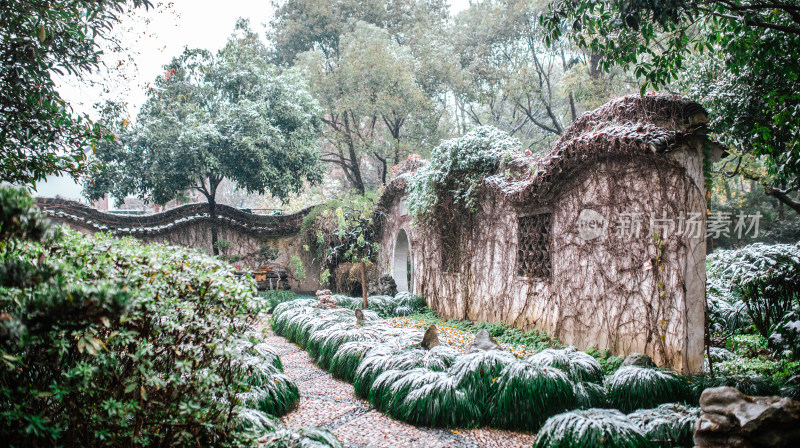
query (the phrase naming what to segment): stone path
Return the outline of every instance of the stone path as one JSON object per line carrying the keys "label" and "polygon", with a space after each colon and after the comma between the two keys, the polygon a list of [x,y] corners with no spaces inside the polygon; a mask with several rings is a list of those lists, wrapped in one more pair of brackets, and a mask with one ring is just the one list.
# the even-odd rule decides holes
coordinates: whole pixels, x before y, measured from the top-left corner
{"label": "stone path", "polygon": [[333,378],[330,374],[314,365],[308,354],[298,346],[270,332],[265,341],[277,350],[283,364],[285,373],[297,383],[301,396],[298,408],[281,419],[288,427],[299,428],[309,426],[317,426],[330,430],[349,448],[398,448],[402,447],[427,448],[452,447],[461,448],[530,447],[534,441],[534,436],[530,434],[491,429],[451,430],[416,427],[393,419],[372,408],[369,403],[355,396],[353,385]]}

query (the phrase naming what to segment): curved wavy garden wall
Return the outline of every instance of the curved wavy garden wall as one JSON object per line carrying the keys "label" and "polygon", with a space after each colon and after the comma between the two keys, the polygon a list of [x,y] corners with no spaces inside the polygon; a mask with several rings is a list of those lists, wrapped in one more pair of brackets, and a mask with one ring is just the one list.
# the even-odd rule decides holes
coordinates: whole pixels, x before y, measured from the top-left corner
{"label": "curved wavy garden wall", "polygon": [[[443,317],[485,321],[504,321],[523,329],[538,329],[581,349],[607,349],[616,354],[647,353],[660,365],[685,373],[699,373],[703,367],[705,298],[706,214],[704,160],[718,156],[719,146],[711,147],[703,129],[706,114],[696,104],[672,97],[640,98],[636,95],[607,104],[607,109],[632,106],[616,123],[599,114],[586,114],[593,122],[578,124],[584,128],[568,129],[551,154],[543,158],[528,156],[512,160],[509,170],[484,178],[478,210],[473,214],[461,213],[446,222],[415,226],[406,209],[408,173],[397,176],[386,187],[380,205],[387,215],[383,226],[379,264],[382,273],[396,274],[395,244],[401,231],[408,233],[412,276],[412,289]],[[647,100],[668,105],[667,113],[652,121],[654,113],[637,118],[636,113],[647,112]],[[638,216],[641,228],[635,234],[625,231],[625,217]],[[601,223],[602,236],[584,235],[588,219]],[[686,232],[687,216],[693,219],[692,232]],[[525,254],[546,253],[538,258]],[[539,242],[527,240],[533,234]]]}
{"label": "curved wavy garden wall", "polygon": [[[55,198],[39,198],[36,203],[53,221],[84,233],[108,232],[118,236],[131,236],[146,242],[158,242],[195,248],[210,252],[211,244],[210,220],[206,203],[198,203],[183,205],[167,211],[146,215],[129,216],[106,213],[76,202]],[[253,255],[263,243],[279,250],[279,256],[272,264],[283,267],[289,266],[289,258],[296,254],[302,261],[307,277],[301,282],[295,280],[290,282],[292,289],[315,290],[319,288],[319,266],[302,246],[301,226],[308,209],[290,215],[268,216],[251,214],[228,206],[217,204],[219,238],[232,242],[226,255],[240,255],[248,265],[257,265]]]}

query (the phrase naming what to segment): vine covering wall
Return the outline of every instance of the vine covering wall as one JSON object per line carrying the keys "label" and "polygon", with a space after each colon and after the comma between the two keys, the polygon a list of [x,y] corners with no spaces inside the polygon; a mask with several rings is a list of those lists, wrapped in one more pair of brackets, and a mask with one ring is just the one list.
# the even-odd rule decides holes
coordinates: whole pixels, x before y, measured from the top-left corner
{"label": "vine covering wall", "polygon": [[[211,245],[210,219],[206,203],[186,204],[164,212],[145,215],[119,215],[106,213],[76,202],[57,198],[39,198],[36,203],[55,222],[67,225],[75,230],[85,233],[108,232],[117,236],[131,236],[146,242],[160,242],[210,251]],[[290,284],[293,288],[303,290],[319,290],[319,262],[314,259],[311,254],[303,249],[303,239],[300,233],[302,222],[309,210],[287,215],[269,216],[251,214],[228,206],[217,204],[217,211],[219,238],[230,242],[230,246],[225,249],[225,256],[240,256],[242,263],[252,266],[260,265],[256,254],[263,245],[278,250],[278,256],[271,264],[289,268],[292,256],[300,257],[306,274],[303,280],[296,279]]]}
{"label": "vine covering wall", "polygon": [[[389,272],[394,243],[401,227],[408,232],[412,254],[414,292],[423,296],[443,317],[490,321],[503,320],[524,329],[538,328],[582,349],[593,347],[619,353],[646,352],[661,365],[686,373],[700,372],[703,363],[705,287],[705,236],[706,194],[704,176],[709,145],[718,152],[720,148],[706,137],[705,125],[707,118],[701,107],[682,98],[664,95],[622,97],[580,117],[564,134],[548,155],[512,154],[482,178],[477,209],[472,214],[455,207],[448,211],[447,202],[433,213],[435,220],[411,220],[406,203],[417,179],[407,172],[390,181],[380,201],[388,216],[382,234],[380,266]],[[443,256],[453,259],[452,238],[457,238],[459,255],[457,269],[443,269]],[[641,227],[635,231],[637,216]]]}

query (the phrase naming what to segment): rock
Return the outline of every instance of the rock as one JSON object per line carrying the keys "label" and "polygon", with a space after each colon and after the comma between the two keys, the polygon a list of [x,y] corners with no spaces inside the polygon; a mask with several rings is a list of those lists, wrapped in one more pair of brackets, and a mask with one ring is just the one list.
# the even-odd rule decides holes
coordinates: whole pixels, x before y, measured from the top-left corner
{"label": "rock", "polygon": [[474,339],[467,349],[467,353],[474,353],[483,351],[494,350],[504,350],[489,333],[485,329],[479,331],[476,335]]}
{"label": "rock", "polygon": [[398,293],[396,283],[393,277],[387,274],[379,278],[370,278],[368,288],[369,294],[370,296],[374,295],[393,296]]}
{"label": "rock", "polygon": [[315,295],[318,297],[321,296],[329,296],[333,294],[331,290],[327,289],[323,289],[325,290],[317,290]]}
{"label": "rock", "polygon": [[357,322],[358,325],[360,325],[364,322],[365,318],[363,311],[359,308],[356,308],[354,312]]}
{"label": "rock", "polygon": [[420,344],[421,347],[427,350],[429,350],[434,347],[440,345],[440,342],[438,336],[438,330],[435,325],[431,325],[426,331]]}
{"label": "rock", "polygon": [[639,353],[630,353],[624,360],[621,366],[634,366],[650,368],[655,368],[656,364],[653,362],[652,358],[645,354]]}
{"label": "rock", "polygon": [[800,402],[789,398],[775,396],[771,397],[750,397],[731,387],[707,388],[700,397],[701,415],[695,427],[694,442],[696,448],[715,447],[739,447],[743,448],[774,447],[789,447],[800,446]]}

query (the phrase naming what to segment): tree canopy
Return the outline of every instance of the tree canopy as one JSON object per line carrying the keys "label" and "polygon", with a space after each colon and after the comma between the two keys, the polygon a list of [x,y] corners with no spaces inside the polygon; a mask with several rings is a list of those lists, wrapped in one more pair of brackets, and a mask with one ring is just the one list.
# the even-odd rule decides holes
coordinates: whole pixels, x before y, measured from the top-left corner
{"label": "tree canopy", "polygon": [[100,2],[85,0],[61,2],[18,0],[2,0],[0,4],[0,121],[0,149],[4,155],[0,161],[0,180],[32,186],[49,174],[67,174],[76,178],[89,168],[89,161],[85,153],[89,145],[111,137],[109,133],[85,116],[76,114],[58,92],[52,79],[53,75],[80,75],[97,68],[100,63],[99,45],[130,5],[150,7],[150,0],[112,0]]}
{"label": "tree canopy", "polygon": [[800,205],[787,194],[800,188],[800,39],[800,6],[796,0],[771,1],[753,0],[671,0],[664,2],[581,0],[560,0],[550,4],[550,12],[541,17],[541,22],[548,30],[548,42],[567,35],[579,48],[602,55],[597,64],[603,69],[619,66],[632,70],[643,82],[641,89],[668,87],[675,88],[701,102],[709,111],[719,138],[732,147],[736,159],[726,174],[740,173],[742,156],[765,157],[767,178],[761,177],[768,193],[800,212]]}
{"label": "tree canopy", "polygon": [[[199,191],[209,203],[212,220],[212,242],[217,242],[214,221],[217,188],[224,177],[249,193],[268,193],[282,198],[303,188],[306,181],[317,182],[322,176],[317,168],[318,156],[314,143],[320,131],[319,108],[299,74],[291,70],[281,73],[265,59],[266,50],[245,22],[240,22],[234,35],[220,52],[214,56],[206,50],[187,49],[164,68],[165,73],[157,78],[147,100],[133,126],[128,126],[127,119],[117,120],[118,138],[115,142],[98,146],[96,159],[107,168],[85,184],[85,194],[93,200],[110,192],[118,199],[134,195],[161,203],[180,197],[188,190]],[[112,115],[119,115],[119,111],[111,108]]]}

